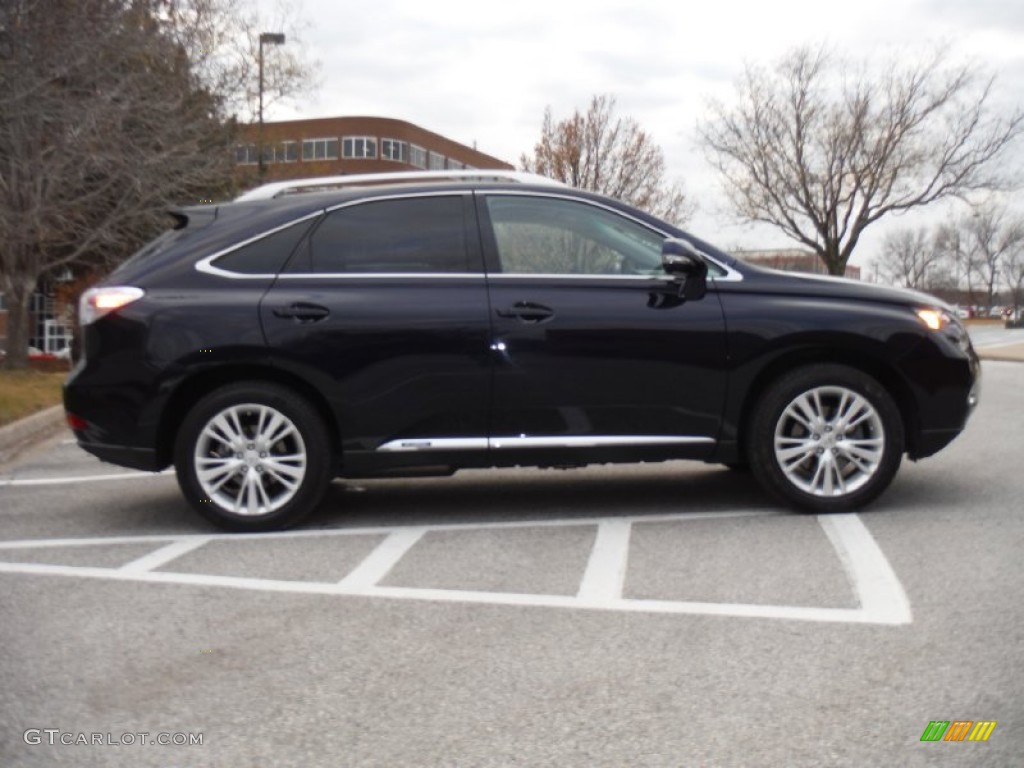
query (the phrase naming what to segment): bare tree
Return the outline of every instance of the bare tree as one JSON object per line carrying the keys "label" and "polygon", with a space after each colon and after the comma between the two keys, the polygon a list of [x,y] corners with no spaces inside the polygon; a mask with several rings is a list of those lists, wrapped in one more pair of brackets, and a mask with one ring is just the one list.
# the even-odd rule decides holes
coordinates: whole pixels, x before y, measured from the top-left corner
{"label": "bare tree", "polygon": [[932,290],[940,280],[940,275],[936,274],[944,260],[944,251],[935,238],[926,228],[914,229],[901,229],[887,234],[882,244],[882,255],[877,261],[879,275],[888,282],[917,290]]}
{"label": "bare tree", "polygon": [[553,178],[578,188],[600,193],[626,202],[661,218],[681,225],[693,212],[680,184],[671,182],[666,176],[664,156],[661,149],[634,119],[615,116],[615,99],[606,95],[594,95],[585,115],[577,109],[570,117],[555,123],[550,107],[545,112],[540,138],[531,156],[523,154],[519,163],[524,170]]}
{"label": "bare tree", "polygon": [[965,248],[972,256],[973,271],[979,279],[984,290],[984,303],[986,314],[990,314],[999,285],[999,272],[1006,269],[1008,262],[1017,262],[1024,247],[1024,219],[1010,213],[1005,206],[988,200],[974,209],[973,213],[964,218],[962,225],[965,235]]}
{"label": "bare tree", "polygon": [[278,101],[298,98],[313,91],[317,85],[318,64],[307,57],[306,48],[299,42],[303,26],[295,16],[295,7],[281,0],[271,13],[263,15],[253,6],[253,0],[154,0],[160,8],[160,17],[165,21],[165,30],[187,55],[198,78],[205,88],[221,97],[223,114],[235,116],[240,122],[252,122],[257,119],[259,92],[258,64],[261,32],[280,32],[286,34],[286,44],[266,47],[263,90],[264,108]]}
{"label": "bare tree", "polygon": [[0,11],[0,283],[8,308],[6,367],[23,367],[27,361],[29,301],[41,277],[92,254],[124,255],[126,245],[137,242],[140,228],[167,203],[213,196],[230,184],[229,134],[218,118],[219,100],[197,86],[186,54],[161,32],[161,21],[145,3],[126,4],[112,0],[8,0]]}
{"label": "bare tree", "polygon": [[[6,368],[27,365],[30,298],[42,279],[73,264],[78,269],[107,270],[156,233],[161,212],[171,205],[223,197],[230,192],[232,115],[248,102],[255,61],[250,51],[255,21],[236,0],[6,0],[0,7],[0,284],[8,309]],[[282,58],[270,67],[272,90],[286,91],[299,74]]]}
{"label": "bare tree", "polygon": [[871,72],[866,64],[857,67],[831,58],[824,50],[799,49],[792,51],[770,71],[749,66],[739,83],[736,107],[712,102],[710,119],[699,124],[698,132],[708,158],[719,170],[734,209],[741,218],[774,226],[791,238],[817,252],[831,274],[841,275],[865,229],[882,217],[974,191],[1004,187],[1009,181],[996,165],[1007,147],[1024,129],[1024,113],[998,116],[990,103],[993,81],[969,64],[947,69],[948,52],[941,48],[921,62],[907,66],[888,64]]}
{"label": "bare tree", "polygon": [[943,261],[948,267],[951,273],[951,287],[959,291],[966,287],[967,301],[972,307],[975,303],[975,294],[974,283],[977,271],[977,254],[967,247],[966,237],[962,229],[963,220],[955,219],[936,225],[934,237],[935,246],[941,252]]}
{"label": "bare tree", "polygon": [[1010,300],[1013,306],[1012,317],[1015,322],[1020,322],[1022,309],[1024,309],[1024,248],[1018,247],[1006,255],[1002,270],[1004,283],[1008,290]]}

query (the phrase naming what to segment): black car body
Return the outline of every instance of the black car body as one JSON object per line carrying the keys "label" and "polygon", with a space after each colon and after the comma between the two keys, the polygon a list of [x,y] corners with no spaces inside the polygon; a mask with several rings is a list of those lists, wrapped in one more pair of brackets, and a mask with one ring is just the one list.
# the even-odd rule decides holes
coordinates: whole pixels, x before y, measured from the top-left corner
{"label": "black car body", "polygon": [[184,492],[194,507],[224,526],[252,530],[292,524],[317,503],[331,478],[446,473],[469,467],[548,466],[687,459],[751,467],[767,488],[801,508],[822,511],[853,508],[868,502],[888,485],[904,453],[914,460],[935,453],[961,432],[977,396],[979,365],[966,333],[947,307],[928,295],[844,280],[781,273],[745,264],[681,230],[614,200],[560,186],[453,177],[356,186],[176,210],[177,227],[149,245],[82,298],[83,355],[65,387],[65,405],[80,446],[104,460],[154,472],[174,463]]}

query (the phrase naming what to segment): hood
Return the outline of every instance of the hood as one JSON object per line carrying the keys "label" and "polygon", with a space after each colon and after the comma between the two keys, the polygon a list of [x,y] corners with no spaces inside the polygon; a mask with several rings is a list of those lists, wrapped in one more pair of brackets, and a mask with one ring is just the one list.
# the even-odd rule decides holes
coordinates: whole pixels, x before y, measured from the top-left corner
{"label": "hood", "polygon": [[749,281],[758,290],[827,298],[844,298],[940,308],[951,311],[950,307],[943,301],[932,295],[919,291],[837,277],[781,271],[744,264],[745,281]]}

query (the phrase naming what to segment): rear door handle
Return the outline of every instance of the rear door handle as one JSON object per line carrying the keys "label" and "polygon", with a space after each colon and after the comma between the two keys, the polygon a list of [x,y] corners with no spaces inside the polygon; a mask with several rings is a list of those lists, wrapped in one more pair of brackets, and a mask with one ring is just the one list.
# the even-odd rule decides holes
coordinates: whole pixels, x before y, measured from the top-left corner
{"label": "rear door handle", "polygon": [[538,303],[526,301],[518,301],[510,307],[504,310],[497,310],[498,316],[504,318],[514,318],[524,323],[533,324],[543,323],[551,319],[555,316],[554,310],[549,307]]}
{"label": "rear door handle", "polygon": [[326,307],[320,305],[308,303],[298,302],[285,307],[278,307],[273,310],[273,314],[277,317],[295,319],[302,323],[316,322],[329,316],[330,312]]}

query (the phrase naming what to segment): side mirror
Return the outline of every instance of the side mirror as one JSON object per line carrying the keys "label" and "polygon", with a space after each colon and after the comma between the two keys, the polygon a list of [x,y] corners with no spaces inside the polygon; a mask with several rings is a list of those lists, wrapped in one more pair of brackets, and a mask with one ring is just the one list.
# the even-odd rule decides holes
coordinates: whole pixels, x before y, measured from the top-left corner
{"label": "side mirror", "polygon": [[707,264],[702,254],[689,242],[681,239],[669,238],[664,241],[662,248],[662,264],[664,271],[679,282],[679,297],[687,300],[700,300],[706,293]]}

